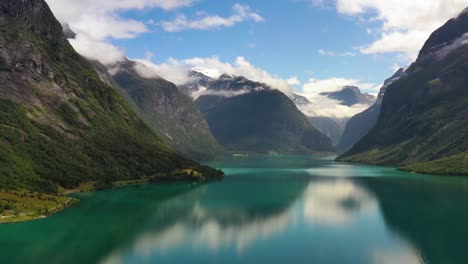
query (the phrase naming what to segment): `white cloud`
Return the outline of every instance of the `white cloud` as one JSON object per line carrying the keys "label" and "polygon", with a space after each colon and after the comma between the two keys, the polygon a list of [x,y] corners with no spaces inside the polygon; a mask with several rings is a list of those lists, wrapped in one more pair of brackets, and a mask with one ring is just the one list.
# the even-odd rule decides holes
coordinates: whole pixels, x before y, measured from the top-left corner
{"label": "white cloud", "polygon": [[297,78],[299,77],[294,76],[290,78],[287,81],[289,85],[293,86],[297,85],[301,85],[301,81]]}
{"label": "white cloud", "polygon": [[376,87],[375,84],[369,83],[363,83],[357,80],[353,79],[334,77],[335,78],[323,79],[315,79],[313,78],[303,85],[303,93],[308,96],[311,96],[326,92],[332,92],[340,90],[344,86],[356,86],[363,90],[369,90],[373,91]]}
{"label": "white cloud", "polygon": [[134,61],[139,62],[134,66],[137,73],[144,78],[156,78],[161,77],[172,82],[177,85],[181,85],[194,80],[194,78],[189,76],[190,68],[185,64],[175,59],[171,58],[166,62],[161,64],[156,64],[151,61],[149,57],[145,59],[135,59]]}
{"label": "white cloud", "polygon": [[246,21],[260,22],[264,21],[263,17],[256,13],[252,11],[250,7],[246,5],[236,4],[233,6],[234,14],[228,17],[222,17],[217,15],[213,15],[201,14],[203,16],[201,18],[197,18],[192,20],[187,18],[185,15],[178,15],[174,20],[170,21],[162,21],[160,24],[162,28],[166,31],[171,32],[178,32],[191,29],[201,30],[214,29],[225,27],[231,27],[239,23]]}
{"label": "white cloud", "polygon": [[325,96],[321,95],[321,93],[338,91],[344,86],[357,86],[363,91],[376,94],[380,87],[370,83],[363,83],[354,79],[340,78],[323,79],[311,79],[303,85],[303,91],[300,95],[305,96],[312,104],[299,106],[299,109],[308,116],[318,116],[338,118],[349,118],[367,109],[371,105],[358,104],[350,107],[340,104],[339,101],[331,99]]}
{"label": "white cloud", "polygon": [[143,59],[133,59],[141,64],[135,68],[142,77],[147,78],[161,77],[170,81],[178,85],[184,84],[193,80],[189,75],[192,70],[200,72],[212,78],[216,79],[225,73],[236,76],[243,76],[248,79],[257,82],[264,83],[274,88],[287,93],[291,92],[291,84],[287,81],[292,81],[301,82],[296,78],[292,78],[288,80],[278,77],[254,65],[244,58],[240,56],[233,62],[223,62],[217,57],[197,58],[193,58],[182,60],[171,58],[165,62],[160,64],[153,63],[151,60],[152,54],[148,54],[151,55]]}
{"label": "white cloud", "polygon": [[243,57],[239,56],[233,63],[223,62],[217,57],[199,58],[194,58],[185,60],[183,61],[193,69],[204,73],[213,78],[217,78],[224,73],[239,76],[243,76],[250,80],[263,83],[287,93],[291,91],[291,87],[287,80],[281,78],[271,74],[268,72],[252,64]]}
{"label": "white cloud", "polygon": [[331,51],[328,51],[323,49],[319,49],[318,52],[320,55],[329,56],[336,56],[336,53]]}
{"label": "white cloud", "polygon": [[395,0],[391,1],[385,0],[312,0],[316,4],[325,4],[325,2],[335,2],[338,13],[354,16],[362,17],[362,15],[369,15],[374,16],[366,22],[372,23],[376,21],[382,22],[381,26],[377,31],[379,35],[379,39],[361,49],[363,53],[370,54],[394,52],[404,53],[408,60],[414,60],[417,55],[419,50],[432,32],[436,29],[441,26],[449,19],[458,15],[468,4],[468,0]]}
{"label": "white cloud", "polygon": [[332,51],[321,49],[319,49],[318,52],[321,55],[325,56],[329,56],[334,57],[334,56],[347,57],[352,57],[356,56],[356,54],[352,52],[345,52],[339,53]]}
{"label": "white cloud", "polygon": [[134,38],[141,34],[149,31],[145,23],[131,19],[123,18],[120,14],[125,11],[158,8],[169,10],[191,5],[196,0],[79,0],[46,0],[57,19],[63,24],[69,24],[70,27],[77,35],[76,39],[69,41],[77,51],[84,56],[91,59],[96,59],[105,64],[112,64],[122,59],[125,53],[122,50],[109,43],[109,39],[123,39]]}
{"label": "white cloud", "polygon": [[124,52],[118,48],[114,46],[103,41],[97,41],[87,37],[83,34],[77,35],[75,39],[69,39],[70,43],[75,49],[79,53],[83,56],[89,59],[93,59],[97,60],[106,65],[113,64],[120,61],[124,58]]}

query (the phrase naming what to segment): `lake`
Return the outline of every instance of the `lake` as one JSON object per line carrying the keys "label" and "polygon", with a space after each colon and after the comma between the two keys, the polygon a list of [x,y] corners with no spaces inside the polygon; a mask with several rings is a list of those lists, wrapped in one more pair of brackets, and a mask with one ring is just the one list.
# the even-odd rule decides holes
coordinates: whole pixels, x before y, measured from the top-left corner
{"label": "lake", "polygon": [[82,200],[78,205],[45,219],[29,222],[0,225],[0,263],[248,263],[364,263],[439,264],[468,263],[468,178],[427,176],[402,172],[393,168],[337,163],[331,158],[300,156],[278,156],[274,157],[245,157],[231,158],[210,164],[227,172],[224,180],[207,184],[181,183],[169,183],[128,187],[101,192],[76,194]]}

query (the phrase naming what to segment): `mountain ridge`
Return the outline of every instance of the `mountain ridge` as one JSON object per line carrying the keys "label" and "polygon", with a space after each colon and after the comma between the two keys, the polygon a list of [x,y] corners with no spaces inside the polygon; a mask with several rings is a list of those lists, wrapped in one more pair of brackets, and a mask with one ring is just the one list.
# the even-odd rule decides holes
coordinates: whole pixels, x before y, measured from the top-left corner
{"label": "mountain ridge", "polygon": [[103,83],[87,61],[75,51],[65,38],[62,27],[43,0],[24,0],[20,1],[0,1],[0,63],[0,113],[0,189],[24,189],[54,193],[61,187],[72,188],[85,181],[108,181],[134,179],[161,173],[169,176],[173,171],[199,167],[198,163],[182,157],[171,150],[138,118],[129,105],[114,89]]}
{"label": "mountain ridge", "polygon": [[[464,153],[468,152],[468,126],[466,118],[468,114],[468,91],[466,87],[468,80],[468,45],[462,43],[446,51],[447,46],[440,46],[440,40],[454,42],[468,32],[468,13],[464,12],[455,19],[451,19],[434,33],[426,42],[420,56],[409,68],[406,75],[389,86],[384,96],[380,115],[376,124],[372,130],[348,152],[341,156],[338,160],[369,163],[380,165],[387,165],[408,166],[416,171],[426,172],[414,164],[443,160],[443,162],[431,163],[437,169],[431,169],[432,173],[461,174],[468,174],[468,168],[461,168],[456,165],[464,162],[456,162],[452,163],[450,157],[458,157]],[[436,33],[445,32],[442,38]]]}

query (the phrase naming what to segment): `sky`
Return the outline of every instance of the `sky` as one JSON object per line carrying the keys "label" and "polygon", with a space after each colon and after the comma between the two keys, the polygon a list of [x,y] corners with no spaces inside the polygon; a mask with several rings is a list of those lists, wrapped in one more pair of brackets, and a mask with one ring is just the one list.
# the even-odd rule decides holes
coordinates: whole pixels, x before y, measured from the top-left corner
{"label": "sky", "polygon": [[376,94],[384,80],[391,76],[398,68],[408,66],[416,57],[419,50],[432,32],[468,6],[468,0],[279,0],[272,1],[260,0],[109,0],[46,0],[60,22],[69,24],[72,30],[77,33],[77,38],[69,41],[82,56],[100,60],[104,64],[110,65],[125,57],[140,61],[168,80],[181,84],[187,81],[187,68],[195,68],[215,77],[223,73],[242,75],[255,81],[260,81],[286,92],[295,92],[311,97],[319,92],[335,90],[344,85],[356,85],[366,92]]}

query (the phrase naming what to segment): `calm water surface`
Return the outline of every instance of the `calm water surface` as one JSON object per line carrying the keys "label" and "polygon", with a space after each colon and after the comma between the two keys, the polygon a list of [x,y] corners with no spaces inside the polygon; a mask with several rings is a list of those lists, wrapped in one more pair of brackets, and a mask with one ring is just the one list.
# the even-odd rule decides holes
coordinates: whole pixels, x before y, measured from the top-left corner
{"label": "calm water surface", "polygon": [[387,168],[335,163],[331,158],[290,157],[257,157],[233,158],[211,164],[224,170],[227,174],[223,181],[209,184],[179,183],[131,187],[96,193],[87,193],[76,195],[82,200],[77,206],[46,219],[24,223],[0,225],[0,263],[322,263],[435,264],[468,263],[468,178],[438,177],[411,174]]}

